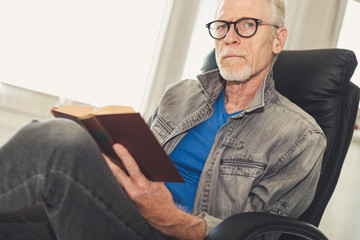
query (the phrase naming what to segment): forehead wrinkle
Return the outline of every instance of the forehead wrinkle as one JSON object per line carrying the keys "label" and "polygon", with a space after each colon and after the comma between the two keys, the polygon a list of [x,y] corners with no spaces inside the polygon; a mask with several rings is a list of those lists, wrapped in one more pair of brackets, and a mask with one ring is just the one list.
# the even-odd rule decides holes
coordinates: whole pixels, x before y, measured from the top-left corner
{"label": "forehead wrinkle", "polygon": [[267,16],[266,11],[263,11],[264,7],[256,8],[252,3],[245,1],[241,1],[242,5],[236,4],[230,4],[232,5],[226,4],[225,6],[225,2],[229,2],[226,0],[222,0],[217,9],[215,18],[218,20],[233,21],[235,21],[242,18],[256,18],[260,19],[264,21],[269,21],[269,16]]}

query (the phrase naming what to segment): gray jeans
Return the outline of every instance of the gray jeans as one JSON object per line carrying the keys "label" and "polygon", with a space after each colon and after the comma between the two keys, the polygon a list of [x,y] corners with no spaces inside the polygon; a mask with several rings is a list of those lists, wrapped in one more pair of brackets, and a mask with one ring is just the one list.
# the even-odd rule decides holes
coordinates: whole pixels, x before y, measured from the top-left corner
{"label": "gray jeans", "polygon": [[[71,240],[92,239],[170,239],[149,225],[146,220],[142,217],[121,187],[116,181],[101,154],[97,146],[88,133],[75,123],[70,120],[56,120],[34,122],[21,129],[16,135],[0,148],[0,213],[12,212],[27,206],[31,206],[35,202],[43,202],[52,227],[57,239]],[[30,231],[41,231],[48,232],[48,225],[41,223],[33,224],[20,223],[22,229],[19,233],[19,227],[12,229],[15,224],[4,220],[0,224],[0,239],[31,239]]]}

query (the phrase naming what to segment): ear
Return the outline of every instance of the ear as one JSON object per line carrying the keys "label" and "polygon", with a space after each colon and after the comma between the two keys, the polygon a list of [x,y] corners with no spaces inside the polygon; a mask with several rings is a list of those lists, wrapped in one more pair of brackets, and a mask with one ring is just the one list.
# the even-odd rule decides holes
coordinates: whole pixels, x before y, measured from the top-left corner
{"label": "ear", "polygon": [[276,34],[276,36],[273,41],[273,53],[275,54],[279,54],[282,50],[284,46],[287,36],[287,29],[284,27],[280,27],[282,28],[277,29]]}

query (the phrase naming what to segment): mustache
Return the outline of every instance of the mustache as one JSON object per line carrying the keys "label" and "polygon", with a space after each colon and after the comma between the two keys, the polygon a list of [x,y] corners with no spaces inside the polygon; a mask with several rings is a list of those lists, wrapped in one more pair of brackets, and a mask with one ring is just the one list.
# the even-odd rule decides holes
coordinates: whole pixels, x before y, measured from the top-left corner
{"label": "mustache", "polygon": [[246,58],[248,57],[248,53],[247,52],[234,49],[228,48],[223,49],[221,52],[220,52],[218,56],[220,59],[225,57],[233,55],[242,57]]}

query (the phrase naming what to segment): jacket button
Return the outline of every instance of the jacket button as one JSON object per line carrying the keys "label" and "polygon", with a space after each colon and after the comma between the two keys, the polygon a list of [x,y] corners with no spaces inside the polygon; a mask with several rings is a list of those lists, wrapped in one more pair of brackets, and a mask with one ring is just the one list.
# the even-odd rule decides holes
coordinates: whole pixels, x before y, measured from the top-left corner
{"label": "jacket button", "polygon": [[238,143],[237,146],[238,148],[242,148],[243,146],[243,144],[242,143]]}

